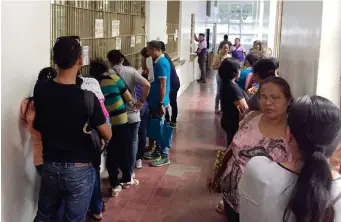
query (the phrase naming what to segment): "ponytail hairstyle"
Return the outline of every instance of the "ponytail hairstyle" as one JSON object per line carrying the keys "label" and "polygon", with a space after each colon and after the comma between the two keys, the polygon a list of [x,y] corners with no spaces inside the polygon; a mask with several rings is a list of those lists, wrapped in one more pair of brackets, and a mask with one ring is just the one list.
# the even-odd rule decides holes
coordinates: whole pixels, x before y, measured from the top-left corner
{"label": "ponytail hairstyle", "polygon": [[94,77],[97,81],[100,81],[102,78],[103,74],[109,71],[109,67],[108,66],[103,59],[100,58],[90,59],[90,76]]}
{"label": "ponytail hairstyle", "polygon": [[341,113],[339,108],[334,105],[331,101],[319,96],[304,96],[295,100],[291,108],[289,109],[287,123],[292,135],[296,140],[303,164],[302,168],[295,185],[287,206],[283,215],[283,222],[289,221],[292,213],[296,222],[330,222],[334,221],[335,215],[335,211],[332,205],[331,194],[332,179],[331,168],[327,160],[336,149],[337,145],[341,138]]}
{"label": "ponytail hairstyle", "polygon": [[121,50],[111,50],[107,55],[107,59],[108,59],[112,66],[119,65],[121,64],[125,66],[131,66],[130,62],[126,59],[126,57],[119,51]]}
{"label": "ponytail hairstyle", "polygon": [[[37,82],[36,80],[36,85],[39,84],[44,83],[52,79],[56,78],[57,74],[57,72],[54,68],[50,67],[45,67],[39,72]],[[28,100],[24,113],[23,117],[23,121],[27,124],[27,113],[32,104],[33,100],[34,102],[34,97],[28,97],[27,100]]]}

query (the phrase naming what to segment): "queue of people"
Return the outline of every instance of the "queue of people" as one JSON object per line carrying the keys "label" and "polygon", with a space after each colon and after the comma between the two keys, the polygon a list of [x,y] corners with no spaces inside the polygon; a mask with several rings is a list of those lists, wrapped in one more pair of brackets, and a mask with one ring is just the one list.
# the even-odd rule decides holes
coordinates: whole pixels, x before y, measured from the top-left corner
{"label": "queue of people", "polygon": [[[102,212],[106,209],[101,193],[100,176],[101,154],[106,151],[106,167],[108,171],[112,197],[118,196],[123,189],[128,189],[139,185],[139,180],[135,178],[134,169],[142,169],[142,159],[149,155],[150,165],[156,167],[170,164],[169,155],[169,147],[164,146],[161,141],[155,141],[157,147],[152,150],[146,150],[146,139],[148,130],[157,131],[161,129],[149,129],[148,125],[151,115],[156,116],[162,121],[167,113],[167,124],[175,128],[177,117],[177,103],[176,98],[180,83],[175,68],[165,50],[165,44],[158,41],[149,41],[145,50],[145,56],[151,56],[154,64],[154,82],[148,82],[148,69],[144,69],[142,74],[132,67],[129,62],[119,50],[110,50],[107,55],[110,66],[100,57],[90,60],[90,77],[83,77],[79,71],[82,65],[82,48],[80,44],[80,38],[76,36],[66,36],[57,38],[53,49],[53,60],[58,70],[49,67],[42,69],[38,76],[32,97],[23,100],[21,107],[21,119],[28,129],[33,139],[34,158],[33,162],[41,179],[38,210],[34,221],[85,221],[86,215],[99,222],[102,218]],[[122,177],[118,177],[121,171]]]}
{"label": "queue of people", "polygon": [[220,83],[218,87],[221,106],[221,127],[226,132],[227,140],[227,147],[223,154],[219,151],[217,157],[213,174],[208,181],[208,188],[222,194],[222,198],[216,208],[218,212],[225,214],[229,222],[246,222],[283,221],[287,222],[302,221],[341,221],[341,182],[340,169],[341,161],[340,157],[341,139],[341,110],[330,101],[320,96],[304,96],[295,99],[291,92],[290,85],[282,78],[278,76],[279,61],[261,50],[261,41],[256,41],[254,47],[246,57],[242,70],[240,57],[232,55],[218,61],[224,51],[224,43],[217,56],[213,68],[217,70]]}

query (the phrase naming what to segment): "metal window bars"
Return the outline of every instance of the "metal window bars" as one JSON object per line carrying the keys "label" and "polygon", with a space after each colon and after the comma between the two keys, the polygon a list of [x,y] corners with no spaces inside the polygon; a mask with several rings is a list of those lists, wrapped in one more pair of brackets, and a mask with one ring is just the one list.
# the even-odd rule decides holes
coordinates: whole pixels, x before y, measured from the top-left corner
{"label": "metal window bars", "polygon": [[168,0],[167,3],[167,32],[166,30],[167,35],[167,39],[166,50],[169,55],[173,61],[179,59],[179,27],[180,7],[180,1]]}
{"label": "metal window bars", "polygon": [[[145,1],[133,0],[135,1],[111,1],[107,0],[91,1],[88,0],[84,1],[76,0],[78,1],[53,1],[51,5],[51,50],[57,37],[64,36],[75,35],[80,36],[82,46],[89,46],[89,51],[88,53],[89,59],[97,57],[102,58],[106,61],[106,56],[109,51],[116,48],[116,39],[121,37],[121,51],[135,68],[139,68],[141,64],[141,60],[140,51],[145,45],[146,34],[145,29]],[[95,38],[95,23],[96,19],[103,19],[103,37]],[[119,36],[115,37],[112,36],[112,21],[120,20],[119,31]],[[83,65],[81,72],[85,75],[89,74],[89,65]],[[131,44],[132,38],[141,40],[139,43]],[[54,65],[51,58],[51,65]]]}

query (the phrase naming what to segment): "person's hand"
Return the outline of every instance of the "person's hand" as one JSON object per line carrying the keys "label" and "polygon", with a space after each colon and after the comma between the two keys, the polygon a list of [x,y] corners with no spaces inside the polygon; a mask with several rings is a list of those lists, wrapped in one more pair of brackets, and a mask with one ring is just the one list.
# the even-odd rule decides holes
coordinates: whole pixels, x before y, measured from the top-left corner
{"label": "person's hand", "polygon": [[165,107],[162,105],[161,104],[159,111],[159,115],[162,116],[165,114]]}
{"label": "person's hand", "polygon": [[134,104],[134,108],[137,110],[139,110],[143,107],[143,103],[141,101],[137,100]]}
{"label": "person's hand", "polygon": [[257,91],[256,87],[251,87],[251,88],[247,90],[247,94],[250,95],[254,95]]}
{"label": "person's hand", "polygon": [[339,172],[340,172],[341,160],[341,147],[337,149],[331,157],[330,159],[330,163],[334,170],[338,171]]}
{"label": "person's hand", "polygon": [[102,139],[100,139],[100,143],[101,149],[103,149],[105,145],[105,141]]}

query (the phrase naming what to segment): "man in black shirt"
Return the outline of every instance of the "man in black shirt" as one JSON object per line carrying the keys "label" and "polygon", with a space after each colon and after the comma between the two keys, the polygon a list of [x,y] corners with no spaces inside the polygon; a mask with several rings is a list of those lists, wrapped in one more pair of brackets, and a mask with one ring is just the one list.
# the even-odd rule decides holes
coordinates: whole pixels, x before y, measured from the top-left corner
{"label": "man in black shirt", "polygon": [[169,95],[170,101],[170,105],[172,109],[172,114],[170,118],[169,110],[167,108],[165,117],[166,121],[170,123],[172,127],[176,127],[178,113],[177,98],[178,91],[180,87],[180,81],[178,76],[174,65],[171,59],[167,53],[164,51],[166,50],[165,43],[161,41],[160,40],[161,48],[161,49],[164,55],[167,59],[170,64],[171,68],[171,72],[170,77],[171,84],[170,87],[171,87]]}
{"label": "man in black shirt", "polygon": [[34,95],[34,102],[36,114],[34,124],[34,128],[41,133],[43,145],[43,157],[44,163],[41,175],[41,183],[39,201],[37,214],[34,221],[50,221],[57,212],[62,201],[65,204],[64,221],[84,221],[89,206],[95,179],[95,169],[91,163],[93,159],[94,151],[90,135],[87,132],[86,125],[87,121],[92,128],[96,128],[102,138],[106,140],[111,139],[111,130],[107,123],[98,100],[92,93],[94,104],[92,115],[90,115],[84,97],[84,92],[76,84],[76,80],[77,74],[82,64],[82,59],[81,55],[82,51],[78,38],[72,37],[61,37],[57,39],[53,49],[53,59],[58,68],[58,73],[57,78],[35,88]]}

